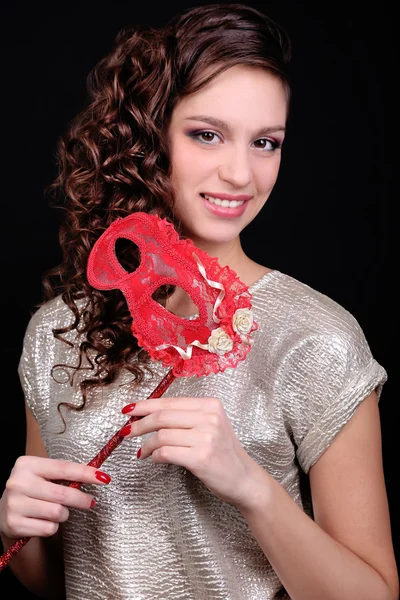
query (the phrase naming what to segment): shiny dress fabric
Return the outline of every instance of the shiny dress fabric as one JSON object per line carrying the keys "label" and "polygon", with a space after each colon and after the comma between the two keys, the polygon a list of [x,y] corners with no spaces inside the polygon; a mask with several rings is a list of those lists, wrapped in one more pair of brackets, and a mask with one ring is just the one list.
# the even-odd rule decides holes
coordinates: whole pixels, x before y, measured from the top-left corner
{"label": "shiny dress fabric", "polygon": [[[63,529],[67,600],[252,600],[289,599],[280,582],[237,508],[219,500],[194,476],[182,467],[136,460],[136,453],[141,444],[141,438],[124,440],[101,467],[113,478],[108,486],[87,486],[98,502],[92,511],[71,510],[69,519]],[[211,396],[221,399],[237,435],[249,455],[271,474],[312,519],[312,507],[300,481],[307,480],[308,471],[332,442],[366,396],[376,389],[379,397],[387,374],[373,357],[362,330],[353,316],[333,300],[284,273],[272,270],[251,286],[254,316],[260,327],[254,334],[254,345],[246,360],[237,367],[216,375],[177,378],[167,391],[168,396]],[[87,463],[127,420],[120,410],[127,404],[146,398],[168,370],[157,363],[151,363],[153,371],[137,389],[131,385],[132,376],[124,371],[112,386],[90,391],[84,411],[61,409],[66,425],[65,433],[57,406],[65,401],[80,406],[81,396],[77,383],[89,373],[83,372],[70,383],[71,370],[61,367],[54,369],[54,380],[49,373],[55,364],[77,365],[77,351],[53,337],[51,328],[72,322],[72,314],[59,297],[41,307],[29,321],[18,371],[27,402],[38,422],[50,457]],[[76,333],[65,336],[72,341]]]}

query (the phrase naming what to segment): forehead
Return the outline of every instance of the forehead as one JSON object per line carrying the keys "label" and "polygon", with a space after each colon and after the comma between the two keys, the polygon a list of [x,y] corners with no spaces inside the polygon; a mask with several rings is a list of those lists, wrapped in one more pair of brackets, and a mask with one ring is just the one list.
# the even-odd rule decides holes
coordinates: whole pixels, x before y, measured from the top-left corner
{"label": "forehead", "polygon": [[231,67],[214,77],[211,81],[196,92],[181,99],[177,104],[172,115],[172,121],[183,120],[194,115],[202,115],[206,114],[229,122],[233,125],[245,122],[260,126],[270,125],[272,120],[284,124],[287,113],[287,99],[284,86],[277,76],[264,69],[239,65]]}

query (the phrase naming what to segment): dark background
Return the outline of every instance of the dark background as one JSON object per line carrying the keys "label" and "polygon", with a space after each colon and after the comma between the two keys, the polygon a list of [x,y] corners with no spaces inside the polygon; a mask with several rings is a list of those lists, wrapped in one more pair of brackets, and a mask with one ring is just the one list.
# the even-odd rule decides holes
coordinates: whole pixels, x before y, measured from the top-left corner
{"label": "dark background", "polygon": [[[394,367],[393,349],[397,312],[391,302],[397,271],[390,269],[389,244],[393,159],[390,99],[394,93],[394,47],[391,27],[395,18],[381,2],[369,11],[350,4],[324,3],[311,7],[293,1],[246,3],[267,13],[289,31],[293,45],[292,75],[293,105],[278,184],[261,215],[243,234],[244,245],[250,255],[259,262],[289,274],[335,299],[353,314],[361,325],[375,357],[390,374],[380,401],[384,465],[395,549],[398,558],[400,538],[398,501],[395,492],[398,450],[397,372]],[[25,428],[23,398],[16,371],[24,332],[33,306],[41,300],[41,274],[59,261],[58,216],[49,206],[43,191],[56,174],[54,157],[56,141],[86,100],[85,78],[92,67],[108,52],[120,27],[136,23],[161,24],[175,13],[196,3],[175,2],[159,5],[131,2],[37,3],[2,3],[0,16],[1,30],[1,117],[2,294],[2,367],[0,491],[2,490],[16,457],[24,452]],[[24,598],[31,598],[7,569],[0,574],[0,597],[7,598],[17,591]]]}

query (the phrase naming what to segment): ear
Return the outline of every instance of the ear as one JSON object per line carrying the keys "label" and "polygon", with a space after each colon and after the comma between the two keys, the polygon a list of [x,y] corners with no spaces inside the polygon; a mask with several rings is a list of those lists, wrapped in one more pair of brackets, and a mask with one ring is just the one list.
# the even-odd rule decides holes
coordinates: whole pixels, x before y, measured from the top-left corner
{"label": "ear", "polygon": [[118,238],[124,237],[134,241],[133,228],[133,223],[129,217],[124,219],[118,219],[109,226],[98,239],[95,243],[89,255],[87,267],[87,277],[90,285],[97,289],[107,290],[119,288],[122,281],[130,275],[120,264],[115,253],[115,245]]}

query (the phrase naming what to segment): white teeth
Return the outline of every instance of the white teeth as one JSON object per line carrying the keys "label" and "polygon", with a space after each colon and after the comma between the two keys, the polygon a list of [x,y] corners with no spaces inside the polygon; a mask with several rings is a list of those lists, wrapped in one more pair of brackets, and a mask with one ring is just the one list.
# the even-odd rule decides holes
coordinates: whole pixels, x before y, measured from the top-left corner
{"label": "white teeth", "polygon": [[234,208],[242,205],[244,202],[243,200],[239,201],[232,200],[230,201],[225,199],[223,200],[216,198],[211,197],[204,194],[204,198],[210,202],[216,205],[224,207]]}

